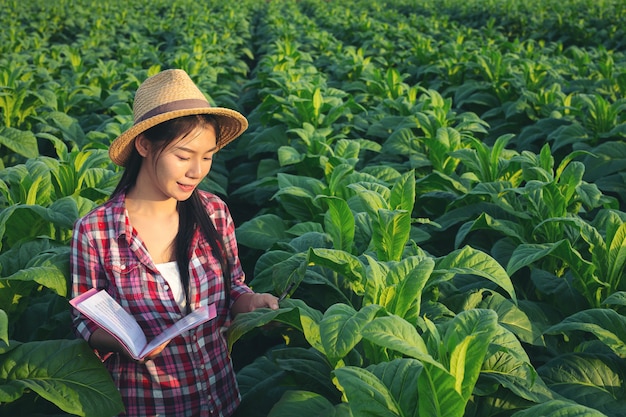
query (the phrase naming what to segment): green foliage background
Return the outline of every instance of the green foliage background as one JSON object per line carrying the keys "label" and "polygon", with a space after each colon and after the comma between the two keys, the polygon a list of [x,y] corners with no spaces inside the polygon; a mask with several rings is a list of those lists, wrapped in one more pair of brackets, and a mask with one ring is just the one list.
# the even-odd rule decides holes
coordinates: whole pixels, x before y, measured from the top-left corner
{"label": "green foliage background", "polygon": [[222,195],[234,213],[244,268],[255,291],[291,292],[278,311],[263,310],[237,317],[228,335],[243,397],[239,416],[340,416],[625,416],[626,286],[626,100],[626,3],[618,0],[513,1],[509,0],[240,1],[234,4],[210,0],[6,1],[0,19],[0,370],[0,415],[111,415],[119,413],[123,406],[107,372],[85,343],[71,334],[68,301],[68,250],[73,222],[108,197],[120,174],[107,157],[107,145],[132,123],[131,98],[143,79],[165,68],[184,68],[216,105],[238,109],[248,117],[251,128],[237,141],[221,151],[203,187]]}

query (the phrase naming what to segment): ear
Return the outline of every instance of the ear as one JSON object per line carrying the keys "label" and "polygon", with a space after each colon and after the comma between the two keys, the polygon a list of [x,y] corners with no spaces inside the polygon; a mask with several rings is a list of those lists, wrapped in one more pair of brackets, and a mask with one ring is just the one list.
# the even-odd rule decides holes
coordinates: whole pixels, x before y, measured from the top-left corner
{"label": "ear", "polygon": [[145,137],[142,133],[136,137],[134,141],[134,145],[139,154],[143,157],[147,157],[150,147],[150,143]]}

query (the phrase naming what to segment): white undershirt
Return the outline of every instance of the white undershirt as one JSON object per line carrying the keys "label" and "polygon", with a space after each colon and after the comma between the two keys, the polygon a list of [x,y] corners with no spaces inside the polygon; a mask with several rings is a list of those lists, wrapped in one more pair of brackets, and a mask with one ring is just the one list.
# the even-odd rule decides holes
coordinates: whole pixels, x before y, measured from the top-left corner
{"label": "white undershirt", "polygon": [[178,267],[177,262],[173,261],[171,262],[156,264],[157,268],[169,285],[175,300],[182,310],[184,311],[186,307],[186,302],[184,290],[182,286],[180,274]]}

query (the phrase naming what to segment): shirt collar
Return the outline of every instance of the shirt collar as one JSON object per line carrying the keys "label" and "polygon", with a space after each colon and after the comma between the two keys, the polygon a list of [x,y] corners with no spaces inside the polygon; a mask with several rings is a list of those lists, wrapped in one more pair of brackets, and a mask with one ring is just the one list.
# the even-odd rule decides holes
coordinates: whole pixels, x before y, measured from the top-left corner
{"label": "shirt collar", "polygon": [[125,203],[126,191],[119,193],[111,198],[108,203],[111,209],[112,217],[112,223],[115,235],[118,239],[124,236],[129,241],[132,235],[128,214],[126,210]]}

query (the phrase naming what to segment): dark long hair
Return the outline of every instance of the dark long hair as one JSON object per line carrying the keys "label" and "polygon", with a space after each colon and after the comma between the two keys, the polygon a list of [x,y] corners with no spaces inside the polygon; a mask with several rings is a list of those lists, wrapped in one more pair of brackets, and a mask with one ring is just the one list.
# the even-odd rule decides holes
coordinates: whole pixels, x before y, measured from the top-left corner
{"label": "dark long hair", "polygon": [[[221,264],[227,310],[230,303],[231,275],[230,266],[224,243],[221,236],[217,231],[202,201],[196,188],[189,199],[178,202],[177,207],[179,214],[178,232],[174,240],[174,248],[176,260],[179,269],[187,303],[187,312],[189,312],[191,301],[189,297],[189,263],[192,255],[189,246],[196,229],[199,228],[209,245],[214,256]],[[158,154],[173,141],[178,139],[182,139],[198,127],[210,125],[214,127],[218,145],[220,138],[220,129],[216,118],[210,115],[193,115],[176,118],[159,124],[142,133],[148,141],[156,145],[154,148]],[[131,154],[128,160],[120,181],[113,192],[111,198],[135,186],[143,158],[133,145]]]}

